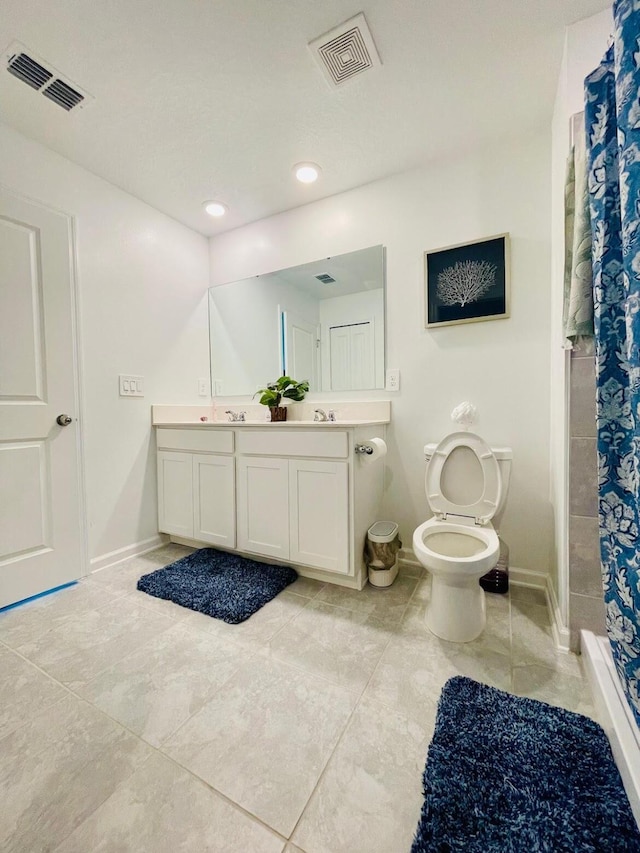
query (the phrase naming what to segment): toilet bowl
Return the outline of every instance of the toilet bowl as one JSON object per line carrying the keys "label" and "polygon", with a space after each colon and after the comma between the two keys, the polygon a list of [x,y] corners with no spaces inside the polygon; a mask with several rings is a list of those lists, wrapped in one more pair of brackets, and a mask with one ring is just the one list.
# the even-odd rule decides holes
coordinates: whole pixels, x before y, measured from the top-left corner
{"label": "toilet bowl", "polygon": [[432,576],[431,598],[425,617],[428,628],[440,638],[454,642],[468,642],[477,638],[485,627],[486,617],[484,592],[479,584],[480,577],[496,566],[499,555],[499,538],[490,520],[504,507],[510,469],[511,452],[509,448],[492,449],[478,436],[469,432],[457,432],[449,435],[438,444],[425,446],[425,455],[428,461],[425,479],[426,497],[435,516],[417,527],[413,536],[413,548],[417,558]]}

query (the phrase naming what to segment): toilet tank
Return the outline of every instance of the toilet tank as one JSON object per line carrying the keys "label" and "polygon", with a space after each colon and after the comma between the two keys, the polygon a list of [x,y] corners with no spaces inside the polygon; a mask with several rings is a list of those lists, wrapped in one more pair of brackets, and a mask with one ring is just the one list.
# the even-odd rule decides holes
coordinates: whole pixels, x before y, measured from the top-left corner
{"label": "toilet tank", "polygon": [[[510,481],[512,457],[512,449],[508,447],[491,447],[491,450],[497,460],[502,480],[502,493],[500,502],[491,521],[493,528],[499,530],[506,505]],[[438,441],[424,445],[424,453],[427,467],[438,445]]]}

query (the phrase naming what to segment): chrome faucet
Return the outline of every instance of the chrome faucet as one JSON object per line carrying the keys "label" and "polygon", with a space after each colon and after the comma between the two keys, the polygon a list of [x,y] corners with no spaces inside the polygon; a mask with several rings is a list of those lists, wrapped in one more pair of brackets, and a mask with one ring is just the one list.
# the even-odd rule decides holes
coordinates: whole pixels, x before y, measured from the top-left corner
{"label": "chrome faucet", "polygon": [[323,409],[318,408],[314,412],[314,422],[336,422],[337,419],[335,410],[329,410],[327,414]]}
{"label": "chrome faucet", "polygon": [[234,412],[236,411],[228,410],[227,409],[225,413],[229,415],[229,422],[246,422],[246,411]]}

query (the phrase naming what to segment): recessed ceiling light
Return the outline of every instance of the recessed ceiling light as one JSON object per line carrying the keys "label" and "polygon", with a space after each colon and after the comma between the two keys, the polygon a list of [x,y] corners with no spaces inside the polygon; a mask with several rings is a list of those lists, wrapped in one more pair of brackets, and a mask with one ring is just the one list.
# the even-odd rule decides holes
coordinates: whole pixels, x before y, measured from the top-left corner
{"label": "recessed ceiling light", "polygon": [[298,181],[305,183],[312,183],[316,181],[320,175],[321,169],[317,164],[309,162],[304,163],[300,163],[294,166],[294,173]]}
{"label": "recessed ceiling light", "polygon": [[220,217],[224,215],[227,211],[227,207],[220,202],[216,201],[206,201],[203,205],[206,212],[210,215],[214,217]]}

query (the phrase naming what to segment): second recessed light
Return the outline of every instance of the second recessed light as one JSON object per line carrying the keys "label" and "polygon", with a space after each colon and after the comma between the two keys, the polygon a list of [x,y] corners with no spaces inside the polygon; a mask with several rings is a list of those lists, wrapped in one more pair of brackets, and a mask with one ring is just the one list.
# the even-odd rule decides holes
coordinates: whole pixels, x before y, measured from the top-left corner
{"label": "second recessed light", "polygon": [[317,164],[309,162],[299,163],[292,169],[298,181],[308,184],[316,181],[321,173],[321,168]]}
{"label": "second recessed light", "polygon": [[206,201],[203,205],[206,212],[210,215],[214,217],[221,217],[226,213],[227,209],[225,205],[220,202],[214,201]]}

